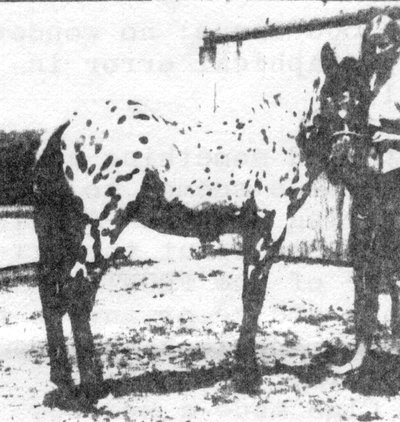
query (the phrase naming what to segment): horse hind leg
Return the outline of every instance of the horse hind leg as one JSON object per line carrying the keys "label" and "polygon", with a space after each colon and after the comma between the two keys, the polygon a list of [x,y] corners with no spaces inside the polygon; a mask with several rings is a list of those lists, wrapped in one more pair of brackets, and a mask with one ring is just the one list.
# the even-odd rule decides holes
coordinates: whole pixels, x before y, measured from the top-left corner
{"label": "horse hind leg", "polygon": [[50,361],[50,380],[62,391],[68,394],[72,391],[74,386],[71,374],[71,366],[68,359],[68,355],[64,335],[62,321],[65,310],[57,298],[57,291],[56,283],[54,279],[54,275],[50,274],[48,270],[39,270],[40,281],[39,286],[39,290],[42,306],[47,336],[48,348],[48,353]]}
{"label": "horse hind leg", "polygon": [[59,222],[52,209],[45,206],[37,206],[35,210],[34,220],[35,228],[38,238],[40,258],[38,268],[38,274],[39,290],[46,330],[50,363],[50,380],[65,394],[70,394],[73,389],[73,383],[71,373],[71,366],[69,362],[68,357],[63,330],[62,319],[67,309],[66,304],[60,293],[64,275],[63,269],[65,264],[63,261],[63,249],[62,251],[63,240]]}
{"label": "horse hind leg", "polygon": [[92,239],[92,246],[95,252],[92,257],[93,263],[88,262],[88,255],[86,247],[82,248],[85,252],[70,271],[66,292],[69,304],[68,311],[71,323],[73,333],[80,376],[80,397],[86,404],[95,403],[102,395],[103,381],[102,366],[100,358],[96,353],[93,336],[91,329],[90,322],[91,314],[95,301],[96,294],[105,268],[99,250],[99,235],[96,225],[89,223],[86,227],[85,237]]}

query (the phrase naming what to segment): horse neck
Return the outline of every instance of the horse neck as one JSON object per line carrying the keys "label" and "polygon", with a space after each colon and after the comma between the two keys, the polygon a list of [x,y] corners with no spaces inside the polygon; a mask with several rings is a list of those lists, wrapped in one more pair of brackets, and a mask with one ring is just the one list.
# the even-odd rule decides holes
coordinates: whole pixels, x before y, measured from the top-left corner
{"label": "horse neck", "polygon": [[331,147],[329,132],[327,125],[322,123],[325,121],[321,114],[320,92],[320,88],[314,88],[308,111],[300,126],[300,131],[296,140],[301,153],[301,158],[305,163],[308,170],[309,177],[311,182],[314,180],[327,168],[328,164]]}

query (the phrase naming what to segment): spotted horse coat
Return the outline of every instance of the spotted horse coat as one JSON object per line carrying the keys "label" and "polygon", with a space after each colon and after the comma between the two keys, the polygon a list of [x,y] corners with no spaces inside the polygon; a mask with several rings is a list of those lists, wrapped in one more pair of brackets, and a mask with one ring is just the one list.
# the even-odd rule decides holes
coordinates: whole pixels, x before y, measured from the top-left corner
{"label": "spotted horse coat", "polygon": [[[75,113],[68,122],[58,128],[40,150],[36,170],[35,195],[35,226],[39,241],[40,257],[40,293],[47,332],[52,380],[63,394],[86,403],[94,403],[102,393],[102,371],[99,358],[95,353],[90,324],[90,315],[99,283],[109,257],[104,252],[104,245],[114,245],[119,235],[131,220],[135,220],[161,232],[210,240],[224,233],[240,233],[243,237],[243,319],[236,351],[235,384],[238,391],[252,392],[259,386],[261,375],[256,361],[255,340],[258,318],[263,304],[269,271],[285,235],[287,221],[300,207],[309,193],[312,182],[324,168],[329,157],[331,142],[330,134],[342,128],[342,120],[330,102],[322,101],[321,94],[328,85],[334,90],[333,75],[328,72],[322,91],[319,79],[304,94],[307,100],[298,110],[285,108],[284,98],[276,96],[257,105],[246,118],[235,117],[209,128],[200,124],[184,125],[155,114],[148,107],[133,100],[119,103],[107,101],[89,115]],[[79,390],[74,387],[63,334],[62,315],[69,313],[75,342],[81,384]],[[328,70],[335,55],[328,43],[321,52],[323,70]]]}

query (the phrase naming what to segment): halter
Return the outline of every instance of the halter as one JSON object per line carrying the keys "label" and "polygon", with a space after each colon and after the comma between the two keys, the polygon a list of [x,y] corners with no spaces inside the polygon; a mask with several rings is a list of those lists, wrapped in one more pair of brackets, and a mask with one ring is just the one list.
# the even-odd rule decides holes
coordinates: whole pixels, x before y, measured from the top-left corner
{"label": "halter", "polygon": [[338,137],[343,135],[347,135],[353,137],[360,138],[364,138],[367,136],[356,132],[345,130],[341,130],[343,131],[338,131],[332,134],[331,137],[332,138]]}

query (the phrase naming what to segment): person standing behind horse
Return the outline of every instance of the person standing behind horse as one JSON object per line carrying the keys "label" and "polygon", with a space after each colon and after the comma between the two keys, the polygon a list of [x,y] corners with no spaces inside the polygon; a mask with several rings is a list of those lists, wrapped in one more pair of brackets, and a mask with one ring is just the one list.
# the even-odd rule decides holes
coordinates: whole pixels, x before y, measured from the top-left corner
{"label": "person standing behind horse", "polygon": [[[373,103],[374,107],[378,106],[383,110],[393,107],[393,100],[392,96],[396,94],[396,90],[390,89],[394,82],[397,87],[396,79],[400,84],[400,73],[392,71],[400,56],[400,25],[393,19],[390,16],[382,14],[375,17],[367,26],[363,36],[361,51],[361,59],[367,74],[370,83],[371,97],[370,101],[372,102],[382,88],[388,91],[388,95],[380,96],[386,99],[384,103]],[[398,128],[385,126],[385,122],[369,120],[369,124],[383,129],[376,132],[373,137],[373,142],[383,146],[383,152],[392,149],[400,150],[400,132],[400,107],[396,107],[399,115],[397,119],[399,122]],[[370,115],[377,115],[374,110],[370,110]],[[399,104],[400,98],[398,102],[394,101],[395,104]],[[400,159],[397,167],[400,168]],[[386,84],[390,78],[390,83]]]}

